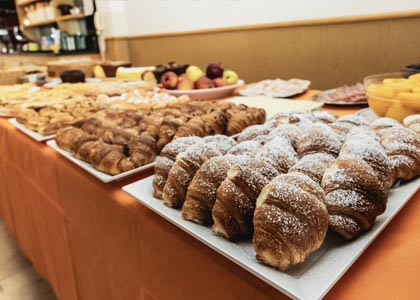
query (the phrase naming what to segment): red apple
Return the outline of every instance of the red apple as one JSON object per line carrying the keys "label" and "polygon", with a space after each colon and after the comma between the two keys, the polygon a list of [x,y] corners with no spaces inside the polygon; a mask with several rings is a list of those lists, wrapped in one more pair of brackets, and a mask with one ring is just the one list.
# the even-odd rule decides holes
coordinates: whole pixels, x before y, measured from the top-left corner
{"label": "red apple", "polygon": [[181,75],[179,78],[178,83],[176,88],[179,90],[193,90],[194,88],[194,81],[187,77]]}
{"label": "red apple", "polygon": [[206,76],[211,79],[214,79],[219,77],[223,77],[223,75],[224,69],[219,65],[221,64],[211,63],[213,64],[209,64],[206,69]]}
{"label": "red apple", "polygon": [[215,86],[214,82],[209,78],[207,77],[203,77],[199,79],[198,80],[195,84],[196,89],[203,89],[214,88]]}
{"label": "red apple", "polygon": [[177,87],[178,81],[178,76],[176,73],[172,72],[165,72],[161,77],[160,82],[164,88],[169,89],[174,89]]}
{"label": "red apple", "polygon": [[226,80],[223,78],[219,78],[221,77],[213,79],[213,81],[216,87],[222,87],[228,85]]}

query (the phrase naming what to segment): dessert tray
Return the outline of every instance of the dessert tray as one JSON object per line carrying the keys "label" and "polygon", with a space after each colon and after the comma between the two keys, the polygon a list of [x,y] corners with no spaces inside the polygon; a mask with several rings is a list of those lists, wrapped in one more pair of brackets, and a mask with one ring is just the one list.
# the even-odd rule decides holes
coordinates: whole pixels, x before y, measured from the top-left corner
{"label": "dessert tray", "polygon": [[205,227],[183,219],[181,215],[181,210],[175,210],[164,205],[162,201],[154,198],[152,185],[153,175],[144,179],[123,187],[124,191],[131,195],[144,205],[148,207],[156,213],[227,258],[293,299],[321,299],[334,285],[398,213],[420,187],[420,177],[397,187],[392,188],[389,192],[388,206],[384,214],[378,217],[373,227],[367,233],[352,242],[345,242],[336,236],[329,233],[321,248],[315,252],[302,264],[286,272],[282,272],[259,263],[255,258],[255,253],[251,241],[245,241],[233,243],[213,234],[210,227]]}
{"label": "dessert tray", "polygon": [[239,79],[236,84],[226,86],[207,89],[184,90],[165,90],[165,92],[171,95],[176,96],[188,95],[191,100],[207,100],[220,99],[225,98],[231,95],[235,89],[243,85],[245,81]]}
{"label": "dessert tray", "polygon": [[22,124],[17,121],[16,118],[12,118],[8,121],[13,125],[19,130],[38,142],[41,142],[49,140],[54,138],[55,136],[55,134],[44,136],[39,134],[39,133],[32,131],[28,129]]}
{"label": "dessert tray", "polygon": [[58,147],[55,140],[50,140],[46,144],[55,150],[66,158],[98,179],[105,183],[120,180],[130,176],[141,172],[153,168],[155,164],[154,162],[122,173],[115,175],[110,175],[97,170],[91,165],[76,158],[70,153]]}

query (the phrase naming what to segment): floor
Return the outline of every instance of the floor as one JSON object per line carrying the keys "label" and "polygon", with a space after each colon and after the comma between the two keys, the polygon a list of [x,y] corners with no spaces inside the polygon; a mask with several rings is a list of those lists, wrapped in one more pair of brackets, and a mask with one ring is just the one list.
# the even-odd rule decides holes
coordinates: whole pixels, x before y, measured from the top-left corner
{"label": "floor", "polygon": [[48,283],[43,280],[35,271],[30,261],[22,254],[17,245],[17,244],[8,231],[6,226],[0,218],[0,300],[53,300],[57,299]]}

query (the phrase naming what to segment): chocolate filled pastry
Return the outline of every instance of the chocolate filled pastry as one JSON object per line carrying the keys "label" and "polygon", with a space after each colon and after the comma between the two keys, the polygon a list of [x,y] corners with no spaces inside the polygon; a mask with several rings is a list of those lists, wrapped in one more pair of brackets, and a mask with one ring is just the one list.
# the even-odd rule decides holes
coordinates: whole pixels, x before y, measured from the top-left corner
{"label": "chocolate filled pastry", "polygon": [[320,247],[324,240],[328,229],[328,213],[324,203],[324,194],[320,186],[303,173],[297,173],[283,174],[277,177],[264,187],[257,200],[255,212],[253,219],[254,228],[253,243],[257,259],[263,263],[278,269],[283,270],[298,264],[304,262],[309,255]]}

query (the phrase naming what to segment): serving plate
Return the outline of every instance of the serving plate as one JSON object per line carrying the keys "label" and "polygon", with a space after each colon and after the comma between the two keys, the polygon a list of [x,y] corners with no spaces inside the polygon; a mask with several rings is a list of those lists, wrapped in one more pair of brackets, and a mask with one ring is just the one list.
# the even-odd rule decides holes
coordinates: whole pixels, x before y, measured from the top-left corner
{"label": "serving plate", "polygon": [[165,92],[171,95],[177,96],[188,95],[191,100],[209,100],[220,99],[225,98],[232,95],[233,91],[244,84],[243,80],[239,79],[237,83],[233,85],[223,86],[225,87],[219,87],[207,89],[182,90],[172,90],[166,89]]}
{"label": "serving plate", "polygon": [[38,142],[41,142],[49,140],[54,138],[55,136],[55,134],[44,136],[38,133],[28,129],[22,124],[17,121],[16,118],[13,118],[9,119],[9,122],[15,126],[16,128],[32,138]]}
{"label": "serving plate", "polygon": [[0,117],[9,118],[13,117],[14,116],[9,113],[1,112],[0,110]]}
{"label": "serving plate", "polygon": [[255,254],[251,241],[245,241],[233,243],[213,234],[210,228],[182,219],[181,211],[170,208],[164,205],[162,201],[153,197],[152,183],[154,175],[123,187],[123,190],[164,218],[227,258],[293,299],[307,300],[312,299],[321,299],[333,286],[367,248],[415,193],[420,187],[420,178],[391,189],[389,193],[388,206],[384,214],[378,217],[374,225],[369,232],[351,242],[344,242],[335,235],[329,233],[321,248],[310,255],[304,263],[286,272],[282,272],[259,263],[255,258]]}
{"label": "serving plate", "polygon": [[355,106],[366,105],[368,104],[367,99],[364,101],[357,102],[339,101],[331,101],[330,99],[326,98],[327,95],[335,93],[337,89],[329,89],[331,90],[326,90],[318,93],[312,96],[312,100],[316,102],[319,102],[325,104],[331,105],[346,106]]}
{"label": "serving plate", "polygon": [[100,180],[105,183],[120,180],[137,173],[154,168],[155,162],[133,169],[116,175],[110,175],[97,170],[93,166],[74,157],[71,153],[59,148],[55,140],[49,140],[46,144],[68,159],[72,162],[92,175]]}

